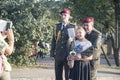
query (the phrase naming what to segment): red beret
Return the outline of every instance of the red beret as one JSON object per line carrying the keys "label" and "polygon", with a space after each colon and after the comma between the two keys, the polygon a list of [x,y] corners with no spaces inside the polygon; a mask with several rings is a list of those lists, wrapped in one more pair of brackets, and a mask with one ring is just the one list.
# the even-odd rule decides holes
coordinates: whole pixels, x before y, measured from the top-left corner
{"label": "red beret", "polygon": [[60,13],[60,14],[64,13],[71,14],[71,11],[68,9],[67,8],[63,9]]}
{"label": "red beret", "polygon": [[86,18],[81,22],[84,23],[94,22],[94,18],[92,17],[87,17],[89,18]]}

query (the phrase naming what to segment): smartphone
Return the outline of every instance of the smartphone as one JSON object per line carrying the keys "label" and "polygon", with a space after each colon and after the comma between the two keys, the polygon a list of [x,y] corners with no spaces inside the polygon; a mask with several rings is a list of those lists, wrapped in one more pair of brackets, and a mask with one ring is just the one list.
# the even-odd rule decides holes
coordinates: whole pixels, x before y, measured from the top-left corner
{"label": "smartphone", "polygon": [[10,21],[0,20],[0,32],[6,31],[11,28],[12,28],[12,21]]}

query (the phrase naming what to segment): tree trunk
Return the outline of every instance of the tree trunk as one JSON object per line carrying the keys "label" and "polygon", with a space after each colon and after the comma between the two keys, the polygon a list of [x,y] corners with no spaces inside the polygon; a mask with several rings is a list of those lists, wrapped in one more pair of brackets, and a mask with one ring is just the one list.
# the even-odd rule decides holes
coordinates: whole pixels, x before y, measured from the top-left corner
{"label": "tree trunk", "polygon": [[119,31],[119,0],[113,0],[114,4],[115,8],[114,6],[115,12],[115,27],[116,31],[115,35],[114,48],[113,47],[114,53],[114,57],[116,65],[116,66],[120,66],[119,61],[119,39],[118,35]]}
{"label": "tree trunk", "polygon": [[114,38],[112,36],[111,39],[113,48],[114,56],[116,66],[120,66],[119,57],[119,48],[116,48],[115,45]]}
{"label": "tree trunk", "polygon": [[112,42],[110,38],[108,41],[107,39],[107,55],[112,55],[113,53],[113,51]]}
{"label": "tree trunk", "polygon": [[114,57],[116,65],[116,66],[120,66],[119,61],[119,48],[115,48],[114,51]]}

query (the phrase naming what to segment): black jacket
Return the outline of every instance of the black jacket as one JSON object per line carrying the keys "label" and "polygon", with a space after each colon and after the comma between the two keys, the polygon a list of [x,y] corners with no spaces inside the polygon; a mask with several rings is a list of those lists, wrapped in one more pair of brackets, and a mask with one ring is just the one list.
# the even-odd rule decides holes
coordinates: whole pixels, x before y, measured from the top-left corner
{"label": "black jacket", "polygon": [[93,59],[98,59],[99,57],[98,53],[100,53],[100,50],[102,42],[101,43],[102,37],[102,33],[95,29],[89,34],[86,34],[85,38],[86,36],[86,40],[87,39],[91,42],[94,48],[93,55]]}
{"label": "black jacket", "polygon": [[68,38],[68,33],[67,29],[70,28],[74,28],[76,27],[72,24],[70,24],[66,25],[66,28],[62,30],[61,29],[62,23],[56,24],[56,27],[55,27],[53,36],[52,41],[51,47],[50,56],[55,58],[55,60],[66,60],[66,56],[67,57],[69,53],[68,52],[68,48],[67,44],[69,37]]}

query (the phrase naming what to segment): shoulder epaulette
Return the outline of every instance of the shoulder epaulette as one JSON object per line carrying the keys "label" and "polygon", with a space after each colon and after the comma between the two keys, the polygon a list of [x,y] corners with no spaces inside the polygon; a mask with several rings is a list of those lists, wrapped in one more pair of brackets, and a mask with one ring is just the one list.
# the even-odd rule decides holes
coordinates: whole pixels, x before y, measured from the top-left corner
{"label": "shoulder epaulette", "polygon": [[70,23],[70,25],[75,26],[75,24],[74,23]]}
{"label": "shoulder epaulette", "polygon": [[96,29],[93,30],[98,33],[100,35],[102,35],[102,33]]}

